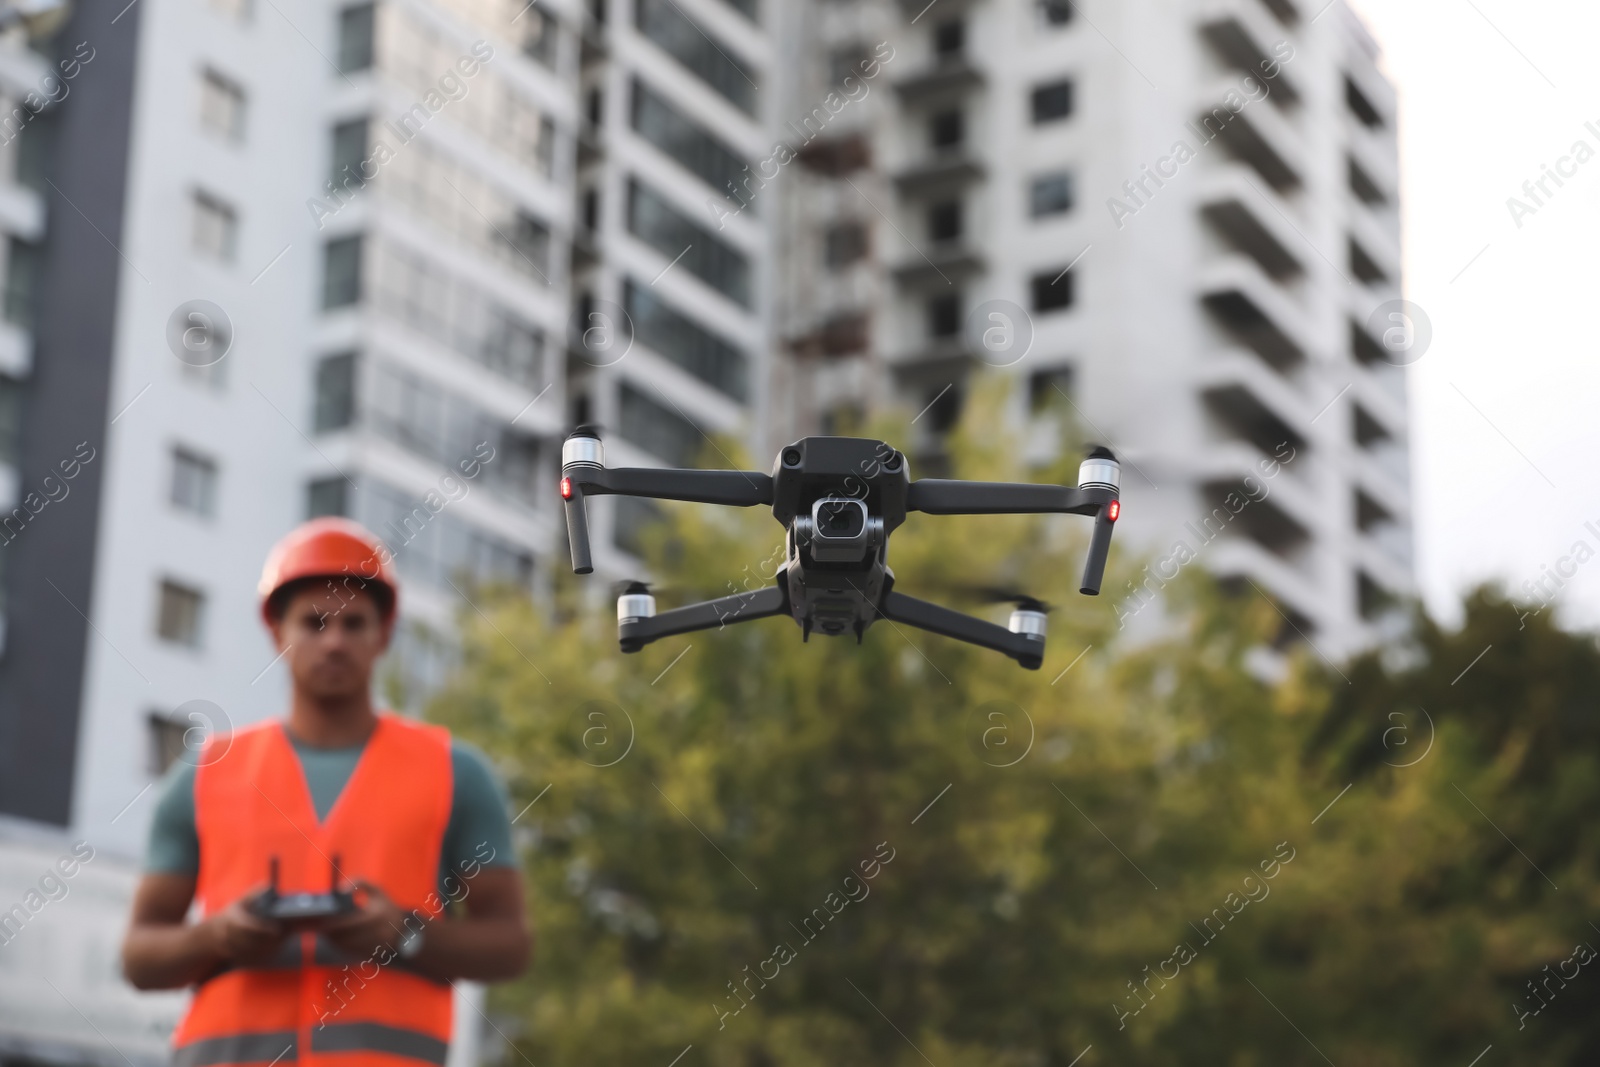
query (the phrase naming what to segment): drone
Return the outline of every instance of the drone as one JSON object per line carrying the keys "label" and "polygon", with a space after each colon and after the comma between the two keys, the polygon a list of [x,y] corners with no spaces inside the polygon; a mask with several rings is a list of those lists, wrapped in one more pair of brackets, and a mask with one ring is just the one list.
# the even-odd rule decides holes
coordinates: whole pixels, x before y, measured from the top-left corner
{"label": "drone", "polygon": [[739,507],[769,506],[786,535],[786,557],[768,586],[657,613],[655,599],[643,583],[629,583],[618,598],[619,643],[626,654],[669,636],[777,616],[792,616],[807,641],[813,632],[835,637],[853,633],[859,645],[867,628],[880,618],[1006,654],[1026,669],[1038,670],[1044,660],[1047,606],[1020,594],[1006,627],[898,592],[887,559],[888,539],[913,511],[934,515],[976,515],[1058,513],[1094,516],[1094,528],[1079,592],[1099,595],[1115,524],[1120,515],[1121,465],[1110,450],[1097,446],[1080,465],[1078,486],[910,478],[905,455],[882,441],[842,437],[806,437],[780,450],[771,474],[731,470],[607,468],[598,428],[580,425],[563,443],[561,487],[574,574],[590,574],[593,567],[585,504],[588,496],[618,495]]}

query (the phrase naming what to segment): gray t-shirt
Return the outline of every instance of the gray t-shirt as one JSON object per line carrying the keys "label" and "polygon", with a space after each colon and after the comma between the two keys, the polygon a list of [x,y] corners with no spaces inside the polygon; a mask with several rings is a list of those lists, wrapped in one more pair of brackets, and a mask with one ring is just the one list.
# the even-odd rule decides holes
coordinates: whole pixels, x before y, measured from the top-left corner
{"label": "gray t-shirt", "polygon": [[[452,740],[451,751],[453,788],[451,810],[441,849],[438,880],[442,897],[452,895],[445,891],[445,877],[474,865],[502,867],[514,865],[507,797],[481,750],[458,740]],[[198,875],[200,845],[196,825],[194,796],[196,767],[180,760],[171,767],[161,783],[160,794],[150,832],[144,867],[146,873]],[[317,818],[326,818],[353,771],[365,745],[336,749],[316,748],[290,737],[305,776]]]}

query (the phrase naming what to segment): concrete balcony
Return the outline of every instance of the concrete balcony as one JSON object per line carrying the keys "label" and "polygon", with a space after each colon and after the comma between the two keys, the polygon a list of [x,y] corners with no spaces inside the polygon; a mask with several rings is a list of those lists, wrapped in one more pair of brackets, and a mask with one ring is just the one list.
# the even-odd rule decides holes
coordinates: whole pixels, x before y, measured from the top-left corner
{"label": "concrete balcony", "polygon": [[[1287,563],[1252,541],[1238,539],[1219,543],[1202,553],[1201,560],[1209,571],[1224,583],[1238,583],[1244,593],[1254,596],[1261,592],[1275,600],[1291,621],[1306,637],[1315,640],[1318,631],[1327,627],[1324,617],[1326,599],[1311,581]],[[1291,631],[1288,636],[1293,639],[1300,636]]]}
{"label": "concrete balcony", "polygon": [[1412,530],[1407,524],[1390,524],[1354,539],[1352,554],[1359,569],[1369,575],[1390,596],[1410,596],[1416,591],[1413,565]]}
{"label": "concrete balcony", "polygon": [[1368,163],[1359,158],[1353,150],[1347,157],[1347,184],[1350,190],[1369,212],[1376,216],[1398,223],[1398,216],[1394,209],[1395,195],[1393,186],[1386,186],[1378,181]]}
{"label": "concrete balcony", "polygon": [[[1246,443],[1213,444],[1187,467],[1186,474],[1198,491],[1203,509],[1185,527],[1192,536],[1221,543],[1237,540],[1250,541],[1292,568],[1298,565],[1315,539],[1322,514],[1311,492],[1281,471],[1269,479],[1261,467],[1267,457]],[[1304,453],[1295,462],[1307,462]]]}
{"label": "concrete balcony", "polygon": [[[1351,239],[1371,261],[1371,265],[1382,275],[1386,285],[1397,288],[1400,284],[1402,259],[1397,221],[1381,223],[1371,212],[1358,210],[1351,212],[1348,221]],[[1367,284],[1375,284],[1362,277]]]}
{"label": "concrete balcony", "polygon": [[963,54],[942,60],[895,81],[893,87],[904,103],[915,104],[944,99],[982,87],[987,81],[986,75]]}
{"label": "concrete balcony", "polygon": [[1290,224],[1287,206],[1270,187],[1254,181],[1249,167],[1230,160],[1205,172],[1200,194],[1201,212],[1210,224],[1239,250],[1252,257],[1267,274],[1276,280],[1296,276],[1304,272],[1303,254],[1305,242]]}
{"label": "concrete balcony", "polygon": [[987,168],[962,148],[951,152],[936,154],[905,167],[893,176],[900,195],[920,198],[961,190],[974,183],[986,179]]}
{"label": "concrete balcony", "polygon": [[[900,10],[909,19],[918,19],[931,5],[928,0],[898,0]],[[939,0],[938,7],[938,14],[947,14],[968,10],[977,0]]]}
{"label": "concrete balcony", "polygon": [[1217,141],[1228,153],[1250,165],[1268,183],[1280,192],[1298,187],[1302,182],[1306,153],[1301,140],[1280,112],[1258,100],[1247,102],[1241,111],[1234,113],[1223,103],[1230,95],[1239,93],[1237,80],[1230,78],[1209,83],[1195,109],[1194,129]]}
{"label": "concrete balcony", "polygon": [[894,277],[899,284],[907,289],[922,290],[942,288],[960,284],[984,272],[988,268],[983,256],[957,242],[945,242],[939,244],[923,246],[919,254],[908,258],[893,268]]}
{"label": "concrete balcony", "polygon": [[31,373],[33,354],[33,338],[30,331],[8,321],[0,320],[0,375],[15,380],[26,378]]}
{"label": "concrete balcony", "polygon": [[1265,367],[1252,353],[1237,349],[1230,349],[1204,358],[1194,386],[1208,408],[1234,435],[1270,455],[1284,442],[1303,454],[1308,445],[1304,430],[1316,415],[1303,398],[1280,375]]}
{"label": "concrete balcony", "polygon": [[1387,129],[1393,137],[1398,107],[1396,88],[1369,62],[1355,62],[1345,66],[1344,73],[1349,82],[1349,90],[1345,93],[1349,109],[1360,117],[1363,124],[1375,129]]}
{"label": "concrete balcony", "polygon": [[1356,453],[1351,468],[1352,484],[1358,496],[1358,525],[1362,528],[1384,522],[1410,523],[1413,508],[1408,480],[1399,480],[1391,470],[1362,453]]}
{"label": "concrete balcony", "polygon": [[1201,269],[1200,299],[1222,327],[1279,372],[1292,372],[1304,364],[1313,350],[1303,313],[1261,269],[1253,260],[1238,255],[1225,257]]}
{"label": "concrete balcony", "polygon": [[1300,0],[1263,0],[1264,6],[1274,14],[1285,27],[1292,27],[1303,19],[1304,13],[1301,8]]}
{"label": "concrete balcony", "polygon": [[1280,107],[1298,106],[1302,98],[1293,78],[1285,69],[1276,78],[1266,79],[1264,72],[1280,62],[1271,50],[1274,43],[1284,38],[1283,27],[1276,23],[1260,0],[1208,0],[1201,7],[1197,20],[1199,31],[1221,58],[1239,70],[1251,74],[1271,89],[1270,100]]}
{"label": "concrete balcony", "polygon": [[1375,337],[1356,315],[1370,311],[1369,301],[1352,299],[1348,324],[1352,359],[1355,365],[1354,393],[1388,427],[1407,425],[1407,392],[1405,368],[1390,361],[1390,354],[1379,337]]}
{"label": "concrete balcony", "polygon": [[896,376],[903,382],[931,382],[937,380],[959,380],[980,363],[962,335],[943,338],[928,338],[919,343],[913,343],[888,357],[888,361]]}

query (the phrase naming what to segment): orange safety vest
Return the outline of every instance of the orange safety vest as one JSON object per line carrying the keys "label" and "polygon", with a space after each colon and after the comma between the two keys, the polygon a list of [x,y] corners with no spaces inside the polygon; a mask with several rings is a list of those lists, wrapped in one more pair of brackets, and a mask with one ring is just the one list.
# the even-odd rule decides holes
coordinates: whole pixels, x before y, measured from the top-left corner
{"label": "orange safety vest", "polygon": [[[200,861],[196,895],[204,916],[212,915],[267,882],[270,858],[277,856],[281,892],[329,890],[333,855],[347,881],[364,880],[380,887],[403,912],[433,920],[443,908],[437,893],[438,864],[453,797],[449,731],[383,713],[326,821],[318,821],[301,766],[281,723],[269,722],[211,739],[195,776],[195,802]],[[290,936],[278,956],[264,965],[226,968],[201,983],[174,1037],[174,1067],[228,1067],[276,1063],[278,1067],[411,1067],[445,1062],[452,1021],[452,987],[405,970],[398,958],[355,960],[311,932]]]}

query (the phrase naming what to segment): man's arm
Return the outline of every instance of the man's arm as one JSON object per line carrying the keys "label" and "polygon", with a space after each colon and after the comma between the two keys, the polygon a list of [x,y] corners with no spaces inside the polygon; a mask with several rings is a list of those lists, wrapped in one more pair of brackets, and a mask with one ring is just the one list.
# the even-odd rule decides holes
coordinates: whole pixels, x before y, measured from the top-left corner
{"label": "man's arm", "polygon": [[198,982],[226,962],[246,964],[270,958],[282,944],[286,933],[280,924],[268,922],[250,913],[243,899],[199,923],[189,924],[185,920],[194,895],[196,877],[180,874],[146,874],[139,883],[134,900],[132,916],[122,950],[123,972],[131,984],[142,990],[181,988]]}
{"label": "man's arm", "polygon": [[[406,967],[438,980],[503,981],[518,977],[528,967],[534,939],[526,921],[521,873],[515,866],[481,867],[472,878],[463,878],[465,915],[425,923],[421,952],[406,961]],[[339,948],[362,959],[389,960],[409,927],[415,929],[417,921],[380,893],[367,886],[367,900],[359,912],[324,926],[322,933]]]}

